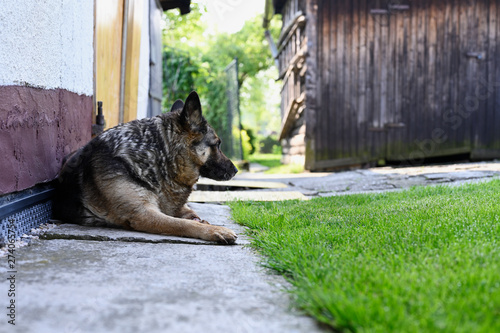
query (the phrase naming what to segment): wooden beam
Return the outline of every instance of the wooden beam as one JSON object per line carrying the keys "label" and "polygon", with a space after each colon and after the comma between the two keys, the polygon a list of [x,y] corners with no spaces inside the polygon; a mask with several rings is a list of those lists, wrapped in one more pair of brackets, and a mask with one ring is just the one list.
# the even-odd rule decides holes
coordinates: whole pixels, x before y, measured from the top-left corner
{"label": "wooden beam", "polygon": [[306,120],[306,143],[305,166],[306,169],[313,169],[316,158],[316,144],[315,140],[316,134],[316,119],[318,110],[321,106],[319,105],[317,100],[318,92],[318,77],[317,73],[318,59],[317,50],[318,52],[318,35],[317,31],[318,7],[318,0],[310,0],[306,2],[306,15],[307,21],[311,23],[306,25],[305,29],[307,41],[307,53],[306,62],[307,70],[305,78],[305,88],[307,104],[307,110],[305,114]]}
{"label": "wooden beam", "polygon": [[114,127],[119,124],[121,66],[122,44],[123,10],[124,2],[121,0],[96,1],[95,20],[95,100],[103,102],[103,110],[106,128]]}
{"label": "wooden beam", "polygon": [[143,1],[139,0],[130,0],[129,3],[128,17],[127,38],[126,42],[125,73],[124,101],[123,122],[128,122],[137,118],[138,87],[139,81],[139,67],[140,53],[141,31],[143,27],[143,10],[144,8]]}
{"label": "wooden beam", "polygon": [[278,55],[283,50],[285,46],[293,35],[297,29],[305,25],[306,17],[299,11],[296,16],[282,31],[277,43],[278,47]]}
{"label": "wooden beam", "polygon": [[293,57],[289,62],[288,67],[283,71],[279,74],[279,79],[282,79],[290,75],[290,72],[297,68],[297,69],[301,69],[304,66],[307,48],[305,44]]}
{"label": "wooden beam", "polygon": [[179,8],[182,15],[186,14],[190,12],[190,0],[161,0],[159,1],[161,6],[164,11],[176,8]]}
{"label": "wooden beam", "polygon": [[296,119],[296,116],[299,111],[305,107],[305,91],[299,97],[293,100],[287,111],[286,109],[283,118],[282,123],[279,140],[285,139],[287,135]]}

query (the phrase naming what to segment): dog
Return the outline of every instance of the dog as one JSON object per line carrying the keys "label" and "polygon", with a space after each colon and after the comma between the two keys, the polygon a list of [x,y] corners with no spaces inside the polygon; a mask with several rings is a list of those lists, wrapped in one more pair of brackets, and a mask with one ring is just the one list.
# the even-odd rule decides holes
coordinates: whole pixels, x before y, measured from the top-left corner
{"label": "dog", "polygon": [[203,116],[199,95],[193,91],[183,103],[180,99],[174,103],[170,112],[151,118],[136,120],[109,129],[93,139],[86,145],[67,157],[57,178],[53,210],[53,218],[67,222],[95,226],[116,226],[127,229],[158,234],[195,238],[226,244],[234,244],[238,236],[233,231],[225,227],[212,225],[202,219],[186,205],[188,198],[200,176],[218,180],[229,180],[239,171],[220,149],[221,140]]}

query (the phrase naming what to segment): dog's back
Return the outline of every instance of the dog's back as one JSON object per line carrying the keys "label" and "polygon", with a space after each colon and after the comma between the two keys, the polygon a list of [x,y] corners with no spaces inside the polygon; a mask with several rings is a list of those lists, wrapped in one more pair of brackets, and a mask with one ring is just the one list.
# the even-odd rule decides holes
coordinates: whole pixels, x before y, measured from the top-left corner
{"label": "dog's back", "polygon": [[[174,181],[177,173],[181,172],[172,158],[180,153],[173,150],[183,150],[182,141],[174,125],[178,117],[178,113],[169,113],[149,119],[136,120],[113,128],[96,137],[84,147],[72,154],[65,163],[58,178],[56,204],[54,208],[54,217],[59,219],[82,224],[108,224],[116,221],[110,221],[110,211],[120,208],[116,204],[104,202],[103,194],[107,191],[109,183],[126,181],[135,184],[160,197],[165,186],[178,194],[174,199],[171,206],[183,206],[183,203],[175,204],[176,199],[185,200],[190,193],[190,186],[180,186]],[[175,207],[171,207],[166,213],[174,214]],[[106,205],[104,211],[98,208]]]}

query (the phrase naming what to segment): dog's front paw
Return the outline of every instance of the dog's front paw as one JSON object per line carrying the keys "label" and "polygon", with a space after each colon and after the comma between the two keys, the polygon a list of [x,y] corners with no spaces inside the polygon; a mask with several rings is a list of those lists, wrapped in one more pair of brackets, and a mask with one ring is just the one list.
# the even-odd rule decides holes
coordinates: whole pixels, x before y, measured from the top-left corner
{"label": "dog's front paw", "polygon": [[212,241],[215,241],[222,244],[226,244],[228,245],[233,244],[236,242],[237,236],[235,232],[227,228],[219,226],[213,226],[213,230],[211,230]]}

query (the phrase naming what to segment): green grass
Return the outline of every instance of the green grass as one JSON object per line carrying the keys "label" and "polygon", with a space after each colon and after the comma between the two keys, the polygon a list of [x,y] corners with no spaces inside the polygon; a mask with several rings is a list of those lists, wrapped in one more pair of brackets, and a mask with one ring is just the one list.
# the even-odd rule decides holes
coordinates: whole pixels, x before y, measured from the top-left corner
{"label": "green grass", "polygon": [[287,174],[300,173],[304,171],[303,165],[295,164],[281,164],[281,154],[254,154],[249,156],[249,161],[252,162],[258,163],[265,166],[269,167],[269,170],[265,171],[266,174]]}
{"label": "green grass", "polygon": [[253,245],[265,256],[265,265],[285,275],[293,285],[291,291],[297,306],[321,322],[341,331],[366,332],[500,332],[500,179],[486,183],[457,187],[418,187],[404,192],[367,195],[354,195],[315,199],[310,201],[294,201],[269,203],[253,202],[238,202],[232,204],[233,219],[249,227]]}

